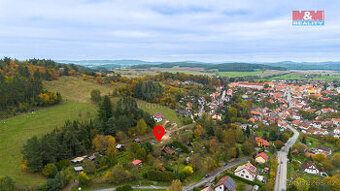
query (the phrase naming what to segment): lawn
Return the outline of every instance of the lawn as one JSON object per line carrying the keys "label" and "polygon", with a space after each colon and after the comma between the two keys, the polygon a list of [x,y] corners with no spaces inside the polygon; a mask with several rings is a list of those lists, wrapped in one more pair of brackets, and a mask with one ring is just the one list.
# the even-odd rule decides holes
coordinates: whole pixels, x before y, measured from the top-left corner
{"label": "lawn", "polygon": [[336,151],[336,146],[327,142],[323,141],[320,141],[319,139],[309,136],[307,138],[307,146],[310,148],[316,148],[317,146],[321,146],[331,148],[333,152],[335,149]]}
{"label": "lawn", "polygon": [[239,180],[233,179],[237,185],[236,190],[237,191],[244,191],[247,185],[247,184]]}
{"label": "lawn", "polygon": [[87,111],[92,117],[96,114],[97,107],[93,104],[79,103],[71,101],[58,105],[38,110],[36,113],[30,113],[24,114],[4,120],[0,121],[0,176],[9,176],[14,179],[17,184],[35,184],[40,185],[46,181],[40,174],[31,174],[21,171],[20,165],[22,162],[22,157],[21,150],[24,143],[33,136],[41,136],[58,127],[60,127],[64,124],[65,120],[73,120],[77,119],[82,120],[88,119]]}

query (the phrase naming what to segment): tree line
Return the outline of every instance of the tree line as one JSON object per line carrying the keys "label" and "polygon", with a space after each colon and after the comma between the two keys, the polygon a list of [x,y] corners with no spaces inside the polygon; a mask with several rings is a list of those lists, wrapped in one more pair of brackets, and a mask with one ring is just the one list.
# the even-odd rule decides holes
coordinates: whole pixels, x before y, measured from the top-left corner
{"label": "tree line", "polygon": [[[36,66],[15,60],[5,57],[4,59],[0,59],[0,106],[1,110],[0,115],[1,117],[5,117],[16,113],[17,112],[24,112],[37,106],[45,106],[55,104],[61,102],[61,96],[59,93],[51,92],[44,90],[42,84],[42,80],[50,80],[57,79],[57,74],[54,70],[50,70],[44,67]],[[45,64],[48,66],[49,62]],[[40,61],[43,63],[45,61]]]}

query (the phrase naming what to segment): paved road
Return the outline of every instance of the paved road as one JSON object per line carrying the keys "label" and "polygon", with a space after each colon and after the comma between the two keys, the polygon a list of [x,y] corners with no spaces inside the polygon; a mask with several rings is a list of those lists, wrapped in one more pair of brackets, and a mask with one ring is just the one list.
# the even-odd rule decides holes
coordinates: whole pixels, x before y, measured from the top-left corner
{"label": "paved road", "polygon": [[250,157],[245,157],[238,159],[231,163],[230,163],[226,166],[220,168],[214,172],[210,174],[210,175],[208,178],[204,178],[200,181],[196,183],[191,184],[188,186],[186,186],[182,189],[185,191],[193,190],[194,187],[199,187],[205,185],[205,184],[214,180],[216,176],[217,176],[226,170],[240,164],[241,163],[246,161],[249,160]]}
{"label": "paved road", "polygon": [[[183,187],[183,191],[188,191],[193,190],[194,187],[197,187],[205,185],[205,184],[214,180],[214,178],[226,170],[227,170],[230,168],[240,164],[241,163],[248,160],[251,157],[245,157],[238,159],[231,163],[226,166],[220,168],[214,172],[208,177],[203,179],[196,183],[191,184],[187,186]],[[149,186],[132,186],[132,188],[137,189],[135,188],[142,189],[166,189],[170,187],[164,186],[155,186],[151,185]],[[116,187],[112,187],[110,188],[98,189],[92,191],[109,191],[116,190]]]}
{"label": "paved road", "polygon": [[[293,137],[292,137],[288,140],[286,144],[278,153],[278,162],[279,164],[277,170],[275,186],[275,191],[281,191],[286,190],[287,180],[287,160],[288,162],[287,155],[290,147],[291,148],[292,147],[298,138],[299,136],[299,132],[294,128],[290,125],[288,123],[288,128],[294,133]],[[287,98],[288,103],[289,101],[289,107],[292,107],[293,105],[291,101],[291,90],[285,93],[288,93]],[[285,122],[287,121],[282,121]]]}
{"label": "paved road", "polygon": [[292,147],[298,138],[299,136],[299,132],[295,129],[289,125],[288,124],[288,128],[294,132],[294,135],[288,140],[286,144],[278,153],[278,162],[279,164],[277,170],[276,180],[275,187],[275,191],[281,191],[286,190],[287,178],[287,160],[288,162],[287,155],[290,147],[291,148]]}

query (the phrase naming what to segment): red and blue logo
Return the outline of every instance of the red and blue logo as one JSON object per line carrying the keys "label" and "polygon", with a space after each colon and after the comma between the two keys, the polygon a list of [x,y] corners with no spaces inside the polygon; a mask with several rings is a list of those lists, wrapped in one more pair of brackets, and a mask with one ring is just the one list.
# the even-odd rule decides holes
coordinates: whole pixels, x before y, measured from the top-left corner
{"label": "red and blue logo", "polygon": [[324,17],[325,19],[324,11],[317,11],[307,10],[305,11],[293,11],[292,14],[292,20],[293,18],[292,24],[295,26],[319,26],[324,25]]}

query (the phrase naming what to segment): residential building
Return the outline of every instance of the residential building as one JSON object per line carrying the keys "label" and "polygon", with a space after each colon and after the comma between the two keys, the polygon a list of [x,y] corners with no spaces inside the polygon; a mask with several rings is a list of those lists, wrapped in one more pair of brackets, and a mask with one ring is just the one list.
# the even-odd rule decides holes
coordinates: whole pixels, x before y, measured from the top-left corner
{"label": "residential building", "polygon": [[316,166],[312,161],[307,161],[307,162],[301,165],[303,173],[304,172],[310,174],[319,174],[319,170]]}
{"label": "residential building", "polygon": [[255,161],[259,163],[264,163],[268,162],[269,158],[269,156],[263,152],[260,153],[255,156]]}
{"label": "residential building", "polygon": [[155,113],[153,116],[153,118],[156,122],[160,122],[165,119],[165,118],[162,114],[158,112],[159,113]]}
{"label": "residential building", "polygon": [[227,176],[223,178],[219,180],[219,181],[216,185],[214,189],[216,191],[235,191],[236,189],[236,184],[234,180],[229,176]]}
{"label": "residential building", "polygon": [[325,153],[327,155],[331,155],[332,154],[332,150],[330,148],[318,146],[316,148],[316,154],[321,153]]}
{"label": "residential building", "polygon": [[256,140],[258,147],[266,147],[270,145],[270,143],[269,142],[265,140],[260,137],[256,137]]}
{"label": "residential building", "polygon": [[138,160],[135,160],[131,162],[134,167],[140,168],[144,165],[142,165],[142,161],[137,159]]}
{"label": "residential building", "polygon": [[85,171],[84,170],[82,166],[76,166],[78,167],[74,167],[75,172],[80,173],[81,171]]}
{"label": "residential building", "polygon": [[240,166],[235,170],[235,175],[248,180],[253,181],[254,181],[254,180],[256,176],[256,171],[258,169],[249,162],[247,164]]}
{"label": "residential building", "polygon": [[209,186],[205,188],[200,191],[215,191]]}

